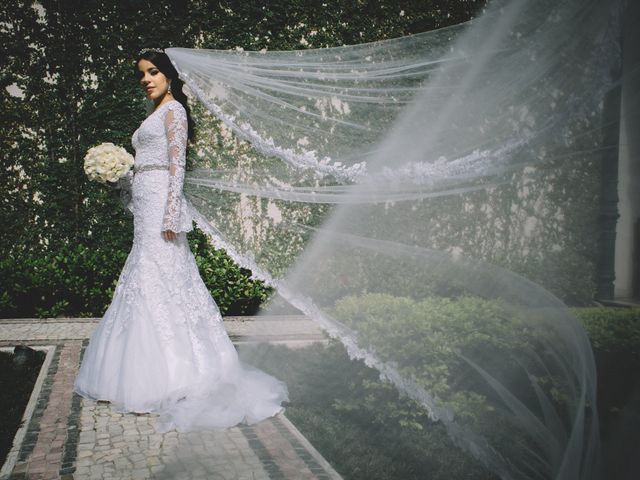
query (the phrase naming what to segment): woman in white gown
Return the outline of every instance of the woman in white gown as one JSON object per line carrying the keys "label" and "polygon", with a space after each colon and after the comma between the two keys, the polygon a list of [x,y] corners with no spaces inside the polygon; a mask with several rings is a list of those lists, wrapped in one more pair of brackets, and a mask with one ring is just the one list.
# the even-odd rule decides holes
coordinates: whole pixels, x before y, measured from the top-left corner
{"label": "woman in white gown", "polygon": [[161,431],[175,429],[182,431],[230,427],[241,422],[254,423],[283,411],[282,402],[289,400],[286,385],[270,375],[242,364],[224,328],[220,312],[200,276],[186,237],[193,225],[188,206],[182,192],[187,141],[193,131],[181,80],[166,54],[158,49],[141,50],[136,63],[136,72],[147,97],[154,101],[155,109],[133,134],[132,143],[136,151],[134,170],[118,182],[131,196],[128,208],[134,213],[134,236],[133,245],[120,276],[111,303],[91,337],[75,382],[74,391],[87,398],[109,401],[120,412],[151,412],[159,414],[157,428]]}

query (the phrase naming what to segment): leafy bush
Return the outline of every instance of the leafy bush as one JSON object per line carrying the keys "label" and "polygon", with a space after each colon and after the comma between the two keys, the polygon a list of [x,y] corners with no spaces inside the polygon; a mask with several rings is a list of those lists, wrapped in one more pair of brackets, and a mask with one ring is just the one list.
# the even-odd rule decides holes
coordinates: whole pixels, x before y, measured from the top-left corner
{"label": "leafy bush", "polygon": [[28,250],[14,251],[14,255],[5,257],[0,260],[0,267],[3,273],[3,293],[0,299],[0,316],[5,317],[49,317],[70,316],[85,317],[100,316],[109,304],[118,274],[127,256],[126,252],[118,249],[110,251],[107,245],[100,249],[92,249],[82,244],[71,244],[62,242],[51,249],[36,251]]}
{"label": "leafy bush", "polygon": [[[514,352],[531,347],[534,340],[523,321],[503,303],[472,297],[460,297],[456,300],[442,297],[431,297],[421,301],[382,294],[368,294],[358,297],[346,297],[336,303],[334,315],[347,325],[356,328],[360,345],[374,351],[380,359],[395,363],[404,375],[413,379],[429,393],[436,396],[459,415],[470,419],[475,417],[475,412],[486,409],[485,398],[486,389],[481,383],[473,382],[469,365],[464,357],[475,360],[481,356],[487,361],[482,367],[491,369],[494,373],[514,366],[517,357]],[[466,384],[464,391],[455,382],[464,377]],[[490,351],[490,355],[484,355],[484,351]]]}
{"label": "leafy bush", "polygon": [[215,249],[209,244],[206,235],[197,229],[189,234],[190,247],[194,253],[201,277],[224,315],[248,315],[255,314],[262,303],[269,297],[273,290],[261,281],[250,279],[251,271],[240,267],[222,250]]}
{"label": "leafy bush", "polygon": [[591,308],[572,309],[582,323],[596,352],[605,352],[625,355],[636,362],[640,362],[640,308],[621,308],[599,307]]}
{"label": "leafy bush", "polygon": [[242,347],[241,354],[245,360],[262,368],[286,382],[290,393],[290,401],[285,414],[343,477],[355,480],[376,480],[461,479],[477,480],[494,478],[484,467],[454,445],[441,424],[430,420],[422,409],[411,400],[400,395],[395,388],[379,379],[379,373],[362,362],[351,360],[340,342],[331,341],[328,346],[316,344],[300,349],[292,350],[282,346],[262,345],[255,347]]}
{"label": "leafy bush", "polygon": [[[408,398],[400,395],[395,387],[380,379],[377,371],[366,366],[363,361],[350,360],[342,344],[332,340],[327,347],[317,344],[299,350],[267,345],[251,348],[244,346],[241,352],[246,360],[263,368],[287,382],[290,392],[291,402],[287,409],[287,415],[313,444],[346,479],[423,479],[492,478],[491,474],[464,452],[457,448],[448,437],[442,423],[430,421],[423,408]],[[629,362],[629,358],[640,350],[640,309],[590,308],[573,311],[583,321],[594,345],[599,375],[598,403],[604,442],[604,464],[607,472],[624,471],[625,460],[619,452],[629,453],[637,445],[638,435],[613,443],[610,439],[620,433],[612,428],[623,418],[620,412],[629,402],[629,391],[638,390],[637,363]],[[416,301],[379,295],[368,295],[363,297],[346,299],[337,306],[341,314],[362,320],[378,315],[387,315],[388,324],[378,326],[390,342],[413,339],[406,344],[409,349],[421,349],[421,356],[434,347],[437,351],[430,358],[436,362],[431,375],[434,385],[448,380],[446,367],[455,368],[455,361],[449,366],[447,349],[437,344],[442,340],[461,346],[465,338],[444,335],[447,331],[465,334],[471,329],[473,312],[493,318],[492,327],[475,332],[479,337],[499,326],[504,307],[491,302],[470,298],[454,301],[443,299],[427,299],[422,308],[433,307],[436,316],[445,323],[439,331],[434,325],[416,325],[416,311],[420,309]],[[415,338],[421,332],[437,335],[434,339],[421,344]],[[493,342],[500,345],[502,339],[509,338],[495,330]],[[599,352],[617,352],[617,356],[604,358]],[[461,321],[461,326],[455,329],[445,325]],[[514,442],[516,437],[509,437],[506,442]]]}
{"label": "leafy bush", "polygon": [[[21,318],[34,317],[42,318],[63,316],[78,317],[100,317],[109,305],[118,278],[128,254],[125,244],[131,237],[115,234],[89,245],[79,243],[73,244],[62,241],[55,245],[49,245],[47,249],[33,250],[15,248],[11,255],[0,257],[0,269],[3,273],[3,286],[0,298],[0,316]],[[239,315],[255,313],[259,306],[271,293],[271,289],[259,281],[251,280],[249,271],[239,267],[221,250],[217,250],[210,246],[206,237],[201,231],[194,229],[188,236],[190,247],[194,253],[200,274],[220,309],[223,315]]]}
{"label": "leafy bush", "polygon": [[[505,302],[474,297],[430,297],[421,301],[382,294],[368,294],[357,297],[346,297],[337,302],[332,314],[339,320],[356,331],[359,345],[371,351],[386,364],[394,366],[405,379],[410,379],[436,399],[434,403],[438,410],[446,409],[455,419],[455,428],[468,432],[461,437],[469,439],[479,436],[507,458],[522,459],[523,448],[535,451],[545,447],[530,435],[529,427],[520,416],[513,416],[514,404],[523,405],[535,414],[551,407],[567,422],[571,422],[573,398],[566,393],[573,391],[573,379],[557,361],[559,353],[549,345],[563,345],[567,338],[556,338],[554,329],[543,328],[545,324],[555,322],[555,314],[559,312],[558,321],[566,321],[566,313],[546,310],[514,308]],[[402,426],[416,426],[416,410],[425,410],[416,404],[412,410],[395,405],[389,407],[389,417],[396,418]],[[354,398],[349,408],[380,412],[380,405],[375,402],[371,406],[367,396]],[[379,398],[378,392],[385,387],[379,382],[362,383],[362,388]],[[506,398],[494,384],[506,385],[516,398]],[[480,369],[491,377],[491,382],[481,374]]]}

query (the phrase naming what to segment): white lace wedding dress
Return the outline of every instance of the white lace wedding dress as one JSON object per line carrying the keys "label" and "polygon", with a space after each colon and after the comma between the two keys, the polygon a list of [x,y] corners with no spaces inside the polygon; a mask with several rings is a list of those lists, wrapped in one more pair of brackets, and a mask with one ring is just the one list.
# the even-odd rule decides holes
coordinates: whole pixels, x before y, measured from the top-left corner
{"label": "white lace wedding dress", "polygon": [[[145,119],[131,139],[136,152],[134,172],[119,180],[124,192],[131,195],[127,206],[134,213],[134,236],[133,245],[120,276],[111,303],[91,337],[75,382],[74,392],[95,400],[108,400],[120,412],[153,412],[159,414],[157,429],[163,431],[174,429],[182,431],[229,427],[244,422],[252,424],[282,411],[281,402],[289,400],[286,385],[270,375],[241,363],[224,328],[220,312],[200,276],[185,233],[193,228],[190,209],[182,193],[187,135],[187,114],[179,102],[172,100],[163,104]],[[177,232],[177,240],[169,241],[160,236],[163,229]]]}

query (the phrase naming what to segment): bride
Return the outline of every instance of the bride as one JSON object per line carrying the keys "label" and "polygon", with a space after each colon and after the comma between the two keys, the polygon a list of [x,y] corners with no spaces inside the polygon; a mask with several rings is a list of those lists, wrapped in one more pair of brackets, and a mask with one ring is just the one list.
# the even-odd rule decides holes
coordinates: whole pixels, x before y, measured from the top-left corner
{"label": "bride", "polygon": [[135,62],[136,74],[143,89],[155,108],[134,133],[132,143],[136,153],[133,171],[119,181],[128,207],[134,213],[134,234],[133,245],[117,283],[112,301],[91,337],[75,382],[74,391],[88,399],[108,401],[120,412],[152,412],[159,415],[157,429],[185,431],[229,427],[242,422],[252,424],[281,412],[283,402],[289,400],[286,385],[270,375],[241,363],[223,325],[221,314],[200,276],[186,237],[193,225],[189,207],[182,193],[187,142],[193,135],[193,126],[182,82],[165,52],[158,49],[142,49]]}

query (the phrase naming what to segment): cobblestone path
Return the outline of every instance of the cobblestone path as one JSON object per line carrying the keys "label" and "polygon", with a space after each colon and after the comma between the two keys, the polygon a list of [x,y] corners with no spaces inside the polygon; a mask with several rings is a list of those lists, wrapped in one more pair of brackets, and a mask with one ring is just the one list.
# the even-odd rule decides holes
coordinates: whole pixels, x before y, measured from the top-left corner
{"label": "cobblestone path", "polygon": [[[84,346],[98,319],[16,319],[0,321],[0,348],[10,349],[19,344],[47,350],[47,356],[25,415],[25,423],[16,436],[13,448],[0,472],[0,479],[65,479],[212,479],[227,480],[272,479],[341,479],[337,473],[283,414],[251,426],[242,425],[223,431],[180,433],[174,431],[162,434],[155,432],[153,415],[122,414],[114,411],[108,403],[89,401],[73,393],[72,388]],[[285,343],[293,347],[324,340],[322,334],[313,323],[303,317],[289,316],[276,318],[227,317],[224,324],[232,339],[238,343],[259,340]]]}

